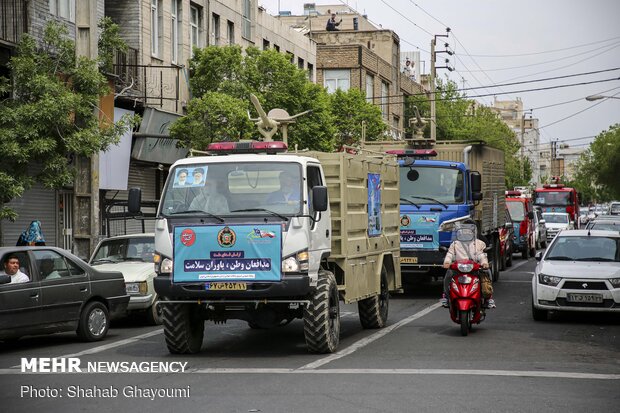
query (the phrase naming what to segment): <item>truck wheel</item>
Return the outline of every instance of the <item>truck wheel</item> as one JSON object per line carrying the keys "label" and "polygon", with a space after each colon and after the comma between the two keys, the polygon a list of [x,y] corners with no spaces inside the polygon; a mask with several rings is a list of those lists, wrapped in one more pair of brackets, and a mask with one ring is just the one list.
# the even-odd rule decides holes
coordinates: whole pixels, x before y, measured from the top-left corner
{"label": "truck wheel", "polygon": [[90,301],[83,309],[80,315],[78,327],[76,333],[80,339],[90,342],[102,340],[106,335],[108,331],[110,322],[108,309],[104,304],[98,301]]}
{"label": "truck wheel", "polygon": [[202,346],[204,331],[204,320],[198,316],[198,306],[194,304],[159,304],[162,308],[163,322],[165,341],[169,351],[172,354],[193,354],[199,352]]}
{"label": "truck wheel", "polygon": [[330,353],[335,351],[339,343],[340,322],[339,313],[339,295],[335,277],[331,272],[320,271],[316,291],[309,304],[304,309],[303,315],[305,340],[309,351],[317,353]]}
{"label": "truck wheel", "polygon": [[358,311],[362,327],[368,329],[375,329],[384,327],[387,322],[389,303],[389,291],[387,274],[387,270],[385,266],[383,266],[381,271],[380,288],[379,294],[359,301],[358,304]]}

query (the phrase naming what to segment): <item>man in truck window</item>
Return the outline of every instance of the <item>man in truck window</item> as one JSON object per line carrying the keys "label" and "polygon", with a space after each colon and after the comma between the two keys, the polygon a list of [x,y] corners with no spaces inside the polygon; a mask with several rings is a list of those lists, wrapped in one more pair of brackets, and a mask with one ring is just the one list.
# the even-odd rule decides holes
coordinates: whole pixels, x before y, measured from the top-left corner
{"label": "man in truck window", "polygon": [[[229,212],[229,206],[226,198],[217,191],[217,183],[214,178],[210,178],[204,182],[204,187],[197,190],[197,193],[190,205],[189,210],[200,211],[216,214]],[[192,190],[196,190],[193,187]]]}
{"label": "man in truck window", "polygon": [[268,203],[277,204],[275,203],[295,204],[300,202],[300,194],[299,190],[300,188],[299,181],[292,175],[282,171],[279,176],[280,186],[280,190],[277,191],[270,194],[267,200]]}

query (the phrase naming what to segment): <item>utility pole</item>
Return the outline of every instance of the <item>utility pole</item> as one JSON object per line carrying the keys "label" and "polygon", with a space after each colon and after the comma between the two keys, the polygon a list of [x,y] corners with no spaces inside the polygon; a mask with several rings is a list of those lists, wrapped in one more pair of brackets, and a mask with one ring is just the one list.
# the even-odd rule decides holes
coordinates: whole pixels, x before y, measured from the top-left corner
{"label": "utility pole", "polygon": [[430,74],[431,96],[431,141],[436,141],[436,69],[441,68],[445,68],[452,72],[455,69],[449,65],[449,59],[445,59],[446,66],[436,67],[436,54],[441,53],[446,53],[449,55],[453,55],[452,51],[448,50],[449,44],[445,43],[446,51],[435,51],[437,39],[439,37],[449,37],[450,28],[448,27],[445,35],[435,35],[431,42],[431,69]]}

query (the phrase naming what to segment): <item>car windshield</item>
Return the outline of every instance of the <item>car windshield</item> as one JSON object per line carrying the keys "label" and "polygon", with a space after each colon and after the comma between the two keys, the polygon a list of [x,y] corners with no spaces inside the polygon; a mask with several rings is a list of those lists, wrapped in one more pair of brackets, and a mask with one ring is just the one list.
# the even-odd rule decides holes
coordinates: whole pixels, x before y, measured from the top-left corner
{"label": "car windshield", "polygon": [[571,193],[566,191],[547,191],[541,192],[537,191],[535,194],[535,205],[543,205],[564,206],[571,205]]}
{"label": "car windshield", "polygon": [[181,165],[171,170],[160,204],[160,214],[168,216],[194,214],[219,217],[223,216],[254,215],[288,216],[301,214],[302,204],[302,191],[301,164],[292,162],[275,162],[240,162]]}
{"label": "car windshield", "polygon": [[457,169],[452,168],[417,166],[401,166],[400,171],[400,194],[401,198],[411,200],[416,203],[420,200],[434,200],[438,203],[451,204],[460,203],[464,203],[463,192],[463,173]]}
{"label": "car windshield", "polygon": [[107,263],[115,263],[129,261],[153,262],[154,242],[154,237],[141,237],[137,238],[126,238],[112,239],[104,241],[100,244],[92,260],[91,265],[95,265]]}
{"label": "car windshield", "polygon": [[509,210],[510,215],[514,221],[520,221],[524,220],[525,216],[524,203],[523,203],[519,201],[506,201],[506,205],[508,210]]}
{"label": "car windshield", "polygon": [[545,219],[546,223],[553,223],[568,224],[569,222],[569,218],[567,214],[549,214],[543,213],[543,218]]}
{"label": "car windshield", "polygon": [[562,236],[560,235],[550,247],[544,260],[575,261],[601,261],[620,262],[620,255],[619,251],[620,245],[620,238],[615,237],[595,236]]}

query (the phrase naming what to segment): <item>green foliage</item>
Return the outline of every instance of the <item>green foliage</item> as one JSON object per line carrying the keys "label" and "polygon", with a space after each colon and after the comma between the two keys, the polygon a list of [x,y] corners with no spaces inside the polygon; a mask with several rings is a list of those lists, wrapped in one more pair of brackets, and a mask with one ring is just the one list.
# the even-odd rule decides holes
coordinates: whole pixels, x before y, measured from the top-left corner
{"label": "green foliage", "polygon": [[128,49],[127,45],[120,35],[119,26],[113,22],[111,18],[106,16],[99,21],[98,26],[101,34],[98,40],[98,51],[101,68],[104,72],[111,73],[113,70],[113,62],[115,51],[126,52]]}
{"label": "green foliage", "polygon": [[362,92],[357,89],[350,89],[346,92],[342,92],[339,88],[336,92],[330,95],[330,103],[335,119],[335,124],[337,131],[337,145],[357,145],[361,141],[362,133],[362,122],[365,123],[366,133],[366,140],[379,140],[387,130],[387,126],[383,120],[381,110],[379,107],[368,102]]}
{"label": "green foliage", "polygon": [[[290,62],[287,56],[274,50],[261,51],[252,47],[246,49],[244,54],[239,46],[218,47],[211,46],[203,49],[196,49],[195,54],[190,62],[191,84],[193,99],[203,99],[194,112],[188,112],[187,119],[177,121],[181,126],[172,128],[170,133],[184,141],[185,145],[197,148],[212,140],[248,138],[259,135],[255,126],[248,131],[246,122],[227,123],[224,131],[216,122],[204,123],[204,114],[210,112],[217,113],[220,119],[237,119],[239,105],[254,117],[258,116],[250,100],[250,94],[255,94],[266,112],[274,108],[282,108],[292,115],[306,111],[312,112],[298,118],[288,129],[288,138],[289,146],[298,145],[303,148],[328,151],[334,148],[336,135],[329,97],[323,88],[308,81],[306,73]],[[216,99],[204,99],[208,93],[218,93],[236,99],[237,104],[222,104]]]}
{"label": "green foliage", "polygon": [[[25,35],[19,45],[17,55],[11,59],[10,64],[13,86],[13,98],[0,102],[0,157],[3,161],[0,165],[0,205],[20,196],[37,180],[49,188],[59,188],[73,182],[75,172],[71,162],[75,157],[92,155],[118,142],[120,136],[132,120],[128,119],[117,124],[101,127],[98,115],[99,97],[109,92],[106,79],[99,71],[97,62],[83,57],[76,57],[74,43],[66,38],[66,27],[51,22],[46,28],[40,50],[32,37]],[[1,206],[0,219],[15,219],[16,213],[5,206]],[[33,170],[32,165],[39,165],[40,171]]]}
{"label": "green foliage", "polygon": [[[477,105],[465,95],[459,92],[455,82],[437,79],[436,108],[437,123],[436,136],[437,140],[452,140],[483,141],[489,145],[503,150],[505,155],[506,173],[506,187],[511,188],[517,185],[528,185],[532,175],[532,169],[528,160],[522,161],[519,157],[519,150],[520,146],[514,132],[503,122],[491,108]],[[406,120],[414,116],[413,106],[417,107],[422,118],[430,118],[430,103],[427,97],[422,95],[415,95],[406,98],[405,115]],[[430,138],[430,123],[428,121],[423,133],[426,138]],[[408,125],[407,132],[414,133]]]}
{"label": "green foliage", "polygon": [[620,171],[620,124],[615,124],[606,131],[604,131],[595,138],[589,149],[582,154],[577,164],[577,172],[573,181],[569,182],[581,193],[582,202],[586,203],[595,202],[605,202],[617,199],[620,199],[620,179],[618,179],[618,171]]}

